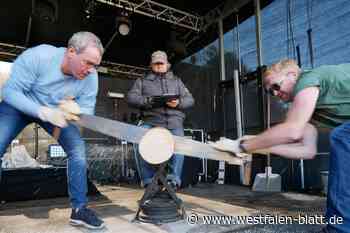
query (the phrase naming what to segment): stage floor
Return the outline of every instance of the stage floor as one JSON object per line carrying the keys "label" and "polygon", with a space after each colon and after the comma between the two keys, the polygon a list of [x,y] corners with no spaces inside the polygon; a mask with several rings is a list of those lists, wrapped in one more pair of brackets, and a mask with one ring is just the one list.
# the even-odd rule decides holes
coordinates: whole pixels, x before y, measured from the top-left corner
{"label": "stage floor", "polygon": [[[132,222],[137,209],[137,202],[143,194],[143,189],[138,187],[125,185],[121,186],[96,186],[103,196],[90,197],[90,207],[96,210],[106,223],[106,229],[92,231],[82,228],[70,226],[68,222],[71,210],[67,198],[57,198],[41,200],[3,203],[0,207],[0,233],[53,233],[104,232],[141,233],[146,232],[159,233],[163,232],[176,233],[195,233],[244,232],[311,232],[319,230],[322,226],[314,223],[309,219],[309,224],[282,224],[273,220],[278,218],[283,219],[291,216],[294,220],[300,216],[318,216],[323,213],[326,201],[325,197],[294,193],[281,193],[271,194],[251,192],[249,188],[231,185],[205,184],[199,184],[194,187],[183,189],[177,195],[184,201],[187,215],[191,216],[196,215],[200,221],[195,224],[189,224],[186,220],[160,225]],[[271,224],[237,224],[235,216],[259,216],[261,215],[271,216],[263,221]],[[203,216],[232,216],[228,222],[204,224]]]}

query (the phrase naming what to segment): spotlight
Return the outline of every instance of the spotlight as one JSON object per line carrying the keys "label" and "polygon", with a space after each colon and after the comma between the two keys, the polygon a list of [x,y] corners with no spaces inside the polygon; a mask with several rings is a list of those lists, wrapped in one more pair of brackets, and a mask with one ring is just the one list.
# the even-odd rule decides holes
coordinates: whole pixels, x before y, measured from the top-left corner
{"label": "spotlight", "polygon": [[130,29],[129,25],[125,23],[121,23],[120,25],[119,23],[118,29],[119,33],[124,36],[128,35],[130,31]]}
{"label": "spotlight", "polygon": [[119,16],[116,17],[116,24],[117,30],[121,35],[125,36],[129,34],[131,30],[131,20],[129,19],[129,15],[127,11],[121,11]]}
{"label": "spotlight", "polygon": [[124,10],[119,12],[115,19],[115,31],[112,36],[104,47],[106,52],[107,49],[111,44],[116,36],[119,34],[123,36],[125,36],[129,34],[131,30],[131,20],[129,19],[129,15],[127,11]]}

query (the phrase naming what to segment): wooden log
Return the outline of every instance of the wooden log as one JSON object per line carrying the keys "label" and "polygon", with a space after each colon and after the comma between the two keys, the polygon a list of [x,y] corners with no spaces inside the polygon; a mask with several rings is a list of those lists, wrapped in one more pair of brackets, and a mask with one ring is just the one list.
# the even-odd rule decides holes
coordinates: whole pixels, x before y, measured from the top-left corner
{"label": "wooden log", "polygon": [[144,134],[139,143],[139,152],[144,160],[151,164],[160,164],[165,162],[169,160],[173,154],[174,150],[175,143],[174,138],[170,131],[164,128],[156,127],[149,130]]}
{"label": "wooden log", "polygon": [[182,137],[178,136],[174,136],[167,130],[163,128],[157,127],[149,130],[144,134],[139,143],[139,149],[140,153],[144,160],[152,164],[158,164],[162,163],[166,161],[170,158],[173,153],[186,155],[192,157],[209,159],[214,160],[224,160],[230,164],[239,165],[243,165],[246,159],[250,156],[246,154],[239,154],[240,158],[236,155],[226,152],[217,150],[208,144],[203,143]]}

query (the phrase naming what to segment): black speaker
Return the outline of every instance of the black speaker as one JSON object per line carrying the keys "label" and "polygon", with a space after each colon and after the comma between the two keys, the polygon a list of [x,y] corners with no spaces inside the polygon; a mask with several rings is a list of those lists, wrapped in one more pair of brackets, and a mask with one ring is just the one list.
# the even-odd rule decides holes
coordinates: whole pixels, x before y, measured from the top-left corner
{"label": "black speaker", "polygon": [[34,6],[33,15],[36,17],[40,20],[43,21],[53,23],[57,22],[58,18],[58,4],[57,0],[33,0],[33,8]]}
{"label": "black speaker", "polygon": [[[2,174],[2,179],[0,183],[0,201],[7,201],[5,202],[44,199],[49,198],[64,197],[68,196],[67,173],[67,167],[49,167],[47,168],[27,168],[7,169],[3,169]],[[88,189],[88,195],[99,195],[100,193],[92,182],[87,177]]]}

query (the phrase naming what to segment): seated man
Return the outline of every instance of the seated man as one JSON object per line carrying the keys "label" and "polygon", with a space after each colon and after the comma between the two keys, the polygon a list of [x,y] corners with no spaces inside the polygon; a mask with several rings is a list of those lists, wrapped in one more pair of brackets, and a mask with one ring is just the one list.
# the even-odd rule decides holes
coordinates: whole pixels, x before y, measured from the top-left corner
{"label": "seated man", "polygon": [[309,122],[310,121],[317,126],[322,125],[333,129],[330,136],[330,157],[328,185],[328,194],[326,218],[328,222],[335,219],[342,219],[342,224],[329,224],[322,232],[350,232],[350,187],[347,183],[348,177],[347,171],[350,167],[350,64],[346,64],[322,66],[309,71],[302,71],[294,60],[282,60],[268,68],[263,74],[264,84],[267,90],[273,95],[287,102],[292,102],[285,121],[250,139],[231,140],[227,139],[214,143],[214,148],[230,151],[234,153],[241,152],[252,152],[262,150],[293,159],[312,159],[317,152],[316,147],[316,141],[317,133],[315,129]]}
{"label": "seated man", "polygon": [[[143,119],[142,127],[149,128],[156,126],[167,128],[175,135],[180,136],[184,136],[183,123],[185,116],[183,110],[193,106],[194,100],[191,94],[180,79],[173,74],[170,70],[170,65],[168,61],[166,53],[162,51],[157,51],[152,54],[151,61],[151,73],[147,74],[144,78],[137,79],[131,89],[128,93],[127,98],[128,103],[132,106],[138,108],[142,111]],[[181,183],[181,176],[184,158],[183,155],[176,154],[170,159],[170,163],[171,175],[170,173],[171,184],[174,186],[180,187]],[[155,172],[151,165],[144,161],[137,151],[136,160],[139,174],[140,174],[143,186],[147,186],[151,182]],[[159,103],[155,103],[154,95],[158,97],[166,95],[178,96],[165,103],[164,106],[159,106]]]}

